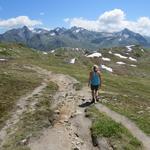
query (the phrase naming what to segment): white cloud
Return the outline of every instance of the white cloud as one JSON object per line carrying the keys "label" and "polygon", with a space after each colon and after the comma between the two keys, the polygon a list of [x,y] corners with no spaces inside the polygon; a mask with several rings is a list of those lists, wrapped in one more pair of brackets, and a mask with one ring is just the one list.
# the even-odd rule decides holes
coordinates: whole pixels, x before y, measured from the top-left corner
{"label": "white cloud", "polygon": [[42,16],[46,14],[44,12],[40,12],[41,17]]}
{"label": "white cloud", "polygon": [[70,19],[69,18],[65,18],[64,20],[65,22],[69,22]]}
{"label": "white cloud", "polygon": [[96,31],[103,31],[110,32],[119,31],[125,28],[127,28],[133,31],[144,35],[149,35],[150,37],[150,18],[148,17],[141,17],[139,18],[135,21],[131,21],[126,18],[126,15],[124,11],[120,9],[113,9],[115,10],[107,11],[102,14],[95,20],[90,20],[82,18],[83,17],[77,18],[68,18],[64,19],[65,22],[70,24],[70,26],[73,26],[82,27],[89,30]]}
{"label": "white cloud", "polygon": [[4,20],[0,20],[0,28],[7,29],[11,28],[18,27],[26,25],[26,26],[31,27],[36,25],[40,25],[43,23],[40,21],[36,20],[32,20],[27,16],[19,16],[15,18],[11,18]]}

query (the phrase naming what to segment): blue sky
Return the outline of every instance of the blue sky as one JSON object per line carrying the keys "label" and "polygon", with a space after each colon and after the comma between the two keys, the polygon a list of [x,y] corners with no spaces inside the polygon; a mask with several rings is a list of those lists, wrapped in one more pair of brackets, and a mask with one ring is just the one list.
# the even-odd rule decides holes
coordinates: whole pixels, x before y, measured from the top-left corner
{"label": "blue sky", "polygon": [[[6,23],[6,27],[4,21],[21,16],[27,16],[30,21],[35,20],[39,21],[39,22],[31,24],[32,27],[37,26],[49,28],[54,28],[58,26],[63,27],[61,26],[68,27],[75,25],[80,27],[84,27],[89,26],[86,24],[88,20],[91,27],[87,27],[87,29],[100,31],[103,30],[107,30],[105,29],[99,29],[99,27],[92,28],[91,26],[96,25],[94,24],[90,24],[90,23],[94,23],[97,21],[102,21],[97,19],[106,12],[106,11],[112,13],[110,12],[116,9],[120,10],[124,13],[125,17],[126,18],[122,20],[124,20],[136,23],[139,18],[141,17],[145,17],[148,19],[150,18],[150,13],[149,9],[150,5],[150,1],[148,0],[0,0],[0,30],[1,32],[15,26],[8,26],[7,23],[10,23],[8,22]],[[148,22],[146,28],[149,24],[149,20],[144,21]],[[122,25],[120,26],[119,26],[118,30],[121,29]],[[122,13],[120,12],[111,12],[114,13]],[[65,23],[64,19],[67,18],[66,22]],[[19,22],[16,26],[17,27],[19,26]],[[131,29],[136,27],[134,27],[132,25]],[[20,26],[22,25],[20,22]],[[112,31],[114,30],[113,28]]]}

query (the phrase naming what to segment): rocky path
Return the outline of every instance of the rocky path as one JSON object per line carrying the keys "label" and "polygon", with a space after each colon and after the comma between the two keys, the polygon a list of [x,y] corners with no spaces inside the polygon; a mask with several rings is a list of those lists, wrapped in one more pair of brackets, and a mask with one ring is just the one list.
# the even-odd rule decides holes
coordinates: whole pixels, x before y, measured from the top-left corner
{"label": "rocky path", "polygon": [[51,72],[49,75],[49,79],[54,82],[60,87],[54,96],[54,102],[52,107],[57,115],[53,128],[49,128],[45,130],[41,136],[37,139],[32,139],[29,144],[29,147],[33,150],[72,150],[70,149],[79,150],[98,150],[92,145],[91,132],[90,134],[91,121],[86,118],[85,117],[84,110],[83,108],[79,108],[78,105],[81,104],[83,96],[78,93],[80,92],[75,91],[74,86],[74,84],[78,83],[75,79],[69,76],[61,74],[54,74],[54,76]]}

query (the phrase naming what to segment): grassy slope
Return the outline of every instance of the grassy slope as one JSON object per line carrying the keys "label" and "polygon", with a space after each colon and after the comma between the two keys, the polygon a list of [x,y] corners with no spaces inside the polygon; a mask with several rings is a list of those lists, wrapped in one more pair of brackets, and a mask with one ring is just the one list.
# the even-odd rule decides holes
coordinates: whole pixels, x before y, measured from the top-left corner
{"label": "grassy slope", "polygon": [[40,84],[41,78],[38,77],[35,72],[28,70],[23,68],[22,64],[17,63],[14,59],[15,55],[16,55],[13,51],[9,51],[9,52],[6,50],[4,52],[4,49],[9,49],[9,47],[2,45],[0,45],[0,58],[8,58],[11,60],[5,63],[0,62],[0,104],[0,129],[4,124],[5,120],[9,117],[9,112],[11,112],[14,108],[17,99],[18,99],[23,95],[32,90],[37,86]]}
{"label": "grassy slope", "polygon": [[149,92],[150,86],[150,80],[141,78],[134,77],[130,78],[126,77],[114,76],[109,77],[105,76],[104,81],[104,86],[105,84],[104,90],[114,92],[119,94],[115,95],[107,93],[108,94],[104,93],[100,94],[102,98],[102,99],[106,99],[109,102],[104,102],[107,106],[116,111],[124,115],[125,115],[137,123],[137,124],[145,133],[150,134],[150,127],[149,129],[150,123],[150,112],[149,108],[150,104],[150,96]]}
{"label": "grassy slope", "polygon": [[92,126],[91,130],[92,134],[96,137],[103,137],[107,138],[107,140],[112,147],[116,150],[124,149],[131,150],[139,150],[143,149],[141,143],[130,134],[128,130],[123,127],[122,125],[115,122],[110,118],[106,116],[106,115],[99,112],[96,108],[92,106],[92,107],[89,108],[86,115],[92,119]]}
{"label": "grassy slope", "polygon": [[29,100],[33,102],[36,97],[37,101],[35,108],[35,111],[31,111],[27,112],[24,113],[21,120],[16,124],[15,129],[16,127],[16,132],[12,134],[6,142],[3,147],[3,150],[28,150],[30,149],[26,146],[27,145],[20,142],[25,139],[27,139],[27,141],[30,137],[37,136],[42,129],[47,127],[52,126],[53,112],[51,109],[52,95],[57,89],[57,85],[52,82],[50,82],[48,86],[45,89],[40,95],[36,95]]}
{"label": "grassy slope", "polygon": [[[137,58],[138,62],[134,62],[130,61],[127,59],[121,59],[117,57],[112,56],[111,54],[106,53],[107,49],[103,50],[102,49],[103,56],[110,58],[112,59],[111,63],[106,63],[107,66],[112,66],[110,67],[114,68],[115,74],[111,74],[104,72],[103,73],[103,85],[102,90],[107,91],[109,91],[109,93],[101,93],[100,95],[103,102],[105,104],[112,109],[128,117],[134,121],[135,121],[138,126],[146,133],[150,136],[150,127],[149,129],[150,123],[150,91],[149,93],[150,87],[150,68],[149,70],[150,62],[150,52],[147,50],[143,50],[146,52],[142,52],[140,47],[136,46],[137,47],[133,47],[133,51],[129,53],[132,58]],[[114,53],[119,53],[125,56],[129,57],[129,56],[125,54],[125,52],[126,48],[114,48],[110,50]],[[117,60],[118,61],[122,61],[126,63],[126,65],[116,65]],[[136,67],[130,67],[129,64],[135,64],[138,66]],[[100,62],[103,63],[105,62]],[[117,95],[115,94],[118,93]]]}
{"label": "grassy slope", "polygon": [[[148,106],[150,106],[149,98],[150,98],[149,92],[150,86],[149,77],[150,73],[148,65],[149,59],[149,53],[147,53],[139,59],[138,63],[139,63],[137,68],[128,67],[128,66],[123,69],[119,66],[115,66],[114,62],[120,60],[112,56],[113,62],[109,65],[117,67],[116,71],[118,75],[108,73],[104,71],[102,72],[103,78],[103,85],[102,90],[112,92],[118,93],[118,95],[107,93],[102,93],[101,95],[103,100],[106,99],[107,101],[106,105],[114,110],[127,116],[131,119],[135,121],[138,125],[145,133],[150,134],[150,128],[149,130],[150,120]],[[41,52],[37,52],[21,46],[15,45],[10,46],[8,45],[1,45],[1,49],[6,49],[0,52],[0,57],[11,58],[9,62],[5,64],[0,64],[2,66],[0,69],[4,70],[4,66],[8,66],[6,68],[6,72],[12,72],[12,76],[17,77],[17,73],[22,82],[29,83],[28,86],[25,86],[26,88],[15,89],[14,92],[17,93],[17,99],[21,95],[27,92],[26,90],[31,90],[33,87],[38,85],[41,80],[37,77],[36,73],[25,69],[21,66],[26,65],[31,65],[31,64],[39,66],[55,72],[61,73],[68,74],[76,78],[83,83],[87,83],[88,75],[90,69],[93,63],[100,63],[101,61],[93,59],[87,59],[81,54],[74,52],[65,52],[62,50],[55,55],[51,54],[45,55]],[[72,57],[77,57],[77,63],[72,65],[67,63],[69,59],[74,58]],[[11,97],[10,89],[9,88],[7,97]],[[108,53],[102,55],[111,57]],[[15,82],[19,79],[18,78],[14,78]],[[16,98],[14,96],[14,104]],[[142,109],[143,113],[139,113]],[[11,81],[7,82],[11,84]],[[5,86],[0,86],[3,88]]]}

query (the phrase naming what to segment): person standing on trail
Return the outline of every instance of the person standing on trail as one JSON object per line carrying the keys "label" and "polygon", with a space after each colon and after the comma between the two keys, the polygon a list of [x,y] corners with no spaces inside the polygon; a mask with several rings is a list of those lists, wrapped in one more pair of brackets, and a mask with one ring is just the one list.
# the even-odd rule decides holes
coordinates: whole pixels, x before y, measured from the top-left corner
{"label": "person standing on trail", "polygon": [[96,65],[95,64],[92,68],[92,70],[89,75],[89,79],[88,86],[92,87],[91,88],[92,94],[92,101],[90,102],[95,103],[96,103],[97,100],[98,102],[98,91],[100,87],[101,89],[101,82],[102,84],[101,78],[101,74],[98,66]]}

